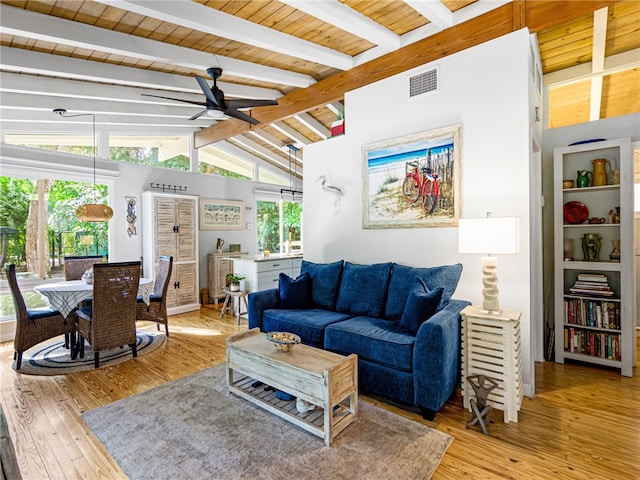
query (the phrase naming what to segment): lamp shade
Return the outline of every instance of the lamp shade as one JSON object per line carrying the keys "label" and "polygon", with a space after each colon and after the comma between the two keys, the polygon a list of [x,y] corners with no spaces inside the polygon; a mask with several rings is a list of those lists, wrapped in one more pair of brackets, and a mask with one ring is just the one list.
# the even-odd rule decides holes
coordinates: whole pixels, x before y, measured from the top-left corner
{"label": "lamp shade", "polygon": [[519,253],[520,244],[519,237],[519,217],[488,217],[484,218],[460,219],[458,226],[459,253],[488,254],[515,254]]}
{"label": "lamp shade", "polygon": [[104,222],[110,220],[113,216],[113,209],[107,205],[101,204],[85,204],[80,206],[76,210],[76,217],[82,221],[89,222]]}

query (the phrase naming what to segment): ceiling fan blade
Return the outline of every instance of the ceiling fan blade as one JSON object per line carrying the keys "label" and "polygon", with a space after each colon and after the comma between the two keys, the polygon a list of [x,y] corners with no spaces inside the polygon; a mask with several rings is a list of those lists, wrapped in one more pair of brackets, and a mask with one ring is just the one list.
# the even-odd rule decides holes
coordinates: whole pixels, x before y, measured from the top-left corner
{"label": "ceiling fan blade", "polygon": [[143,92],[142,96],[146,96],[151,97],[177,101],[187,103],[204,106],[208,106],[206,102],[199,102],[174,98],[155,95],[148,94],[144,94]]}
{"label": "ceiling fan blade", "polygon": [[189,120],[194,120],[202,116],[207,113],[207,109],[203,110],[189,118]]}
{"label": "ceiling fan blade", "polygon": [[220,106],[207,82],[203,77],[197,76],[195,77],[203,92],[208,101],[210,101],[215,106]]}
{"label": "ceiling fan blade", "polygon": [[238,99],[236,100],[227,100],[227,104],[228,108],[238,109],[241,108],[250,108],[254,107],[267,106],[278,105],[277,100],[267,100],[245,99]]}
{"label": "ceiling fan blade", "polygon": [[253,125],[256,125],[260,123],[259,121],[254,118],[239,111],[234,109],[227,109],[223,112],[227,115],[247,122]]}

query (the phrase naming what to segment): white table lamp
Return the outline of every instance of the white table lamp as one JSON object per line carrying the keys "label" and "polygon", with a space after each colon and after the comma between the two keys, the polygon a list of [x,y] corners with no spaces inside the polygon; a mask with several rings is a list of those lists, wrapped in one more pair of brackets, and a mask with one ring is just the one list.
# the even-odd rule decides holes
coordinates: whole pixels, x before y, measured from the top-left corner
{"label": "white table lamp", "polygon": [[519,217],[491,217],[489,212],[486,218],[464,219],[459,219],[459,253],[465,253],[482,254],[487,255],[482,258],[482,266],[483,298],[482,309],[487,312],[499,313],[500,309],[498,297],[497,258],[489,255],[496,254],[519,254]]}

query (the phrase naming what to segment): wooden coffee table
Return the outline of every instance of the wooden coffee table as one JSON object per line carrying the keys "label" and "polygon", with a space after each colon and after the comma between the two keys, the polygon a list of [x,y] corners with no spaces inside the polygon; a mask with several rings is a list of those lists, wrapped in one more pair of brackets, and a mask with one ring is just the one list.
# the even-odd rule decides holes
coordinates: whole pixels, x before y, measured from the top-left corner
{"label": "wooden coffee table", "polygon": [[[357,356],[353,354],[347,357],[304,345],[297,345],[288,352],[278,351],[257,327],[249,331],[227,337],[227,370],[229,391],[275,414],[324,439],[326,445],[330,445],[335,437],[358,418]],[[295,401],[280,401],[273,391],[265,390],[265,385],[256,385],[257,381],[321,407],[305,413],[298,412]]]}

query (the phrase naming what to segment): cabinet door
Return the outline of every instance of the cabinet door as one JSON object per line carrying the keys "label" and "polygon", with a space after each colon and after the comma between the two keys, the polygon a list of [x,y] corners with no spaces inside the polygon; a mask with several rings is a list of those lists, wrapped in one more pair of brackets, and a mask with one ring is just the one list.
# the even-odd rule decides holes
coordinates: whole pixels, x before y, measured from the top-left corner
{"label": "cabinet door", "polygon": [[170,255],[174,257],[174,262],[177,261],[176,248],[177,237],[175,231],[176,224],[175,219],[175,202],[173,198],[161,197],[156,197],[154,206],[155,224],[155,259],[162,255]]}
{"label": "cabinet door", "polygon": [[175,199],[175,206],[176,224],[178,227],[177,240],[177,253],[175,261],[195,261],[196,242],[195,213],[195,201],[192,199]]}
{"label": "cabinet door", "polygon": [[225,287],[227,283],[226,275],[233,272],[233,260],[221,258],[218,261],[218,266],[216,274],[217,276],[217,284],[218,290],[215,292],[222,295]]}
{"label": "cabinet door", "polygon": [[172,282],[169,289],[173,290],[174,300],[174,305],[183,305],[197,302],[196,290],[196,270],[194,264],[184,264],[180,265],[174,265]]}

